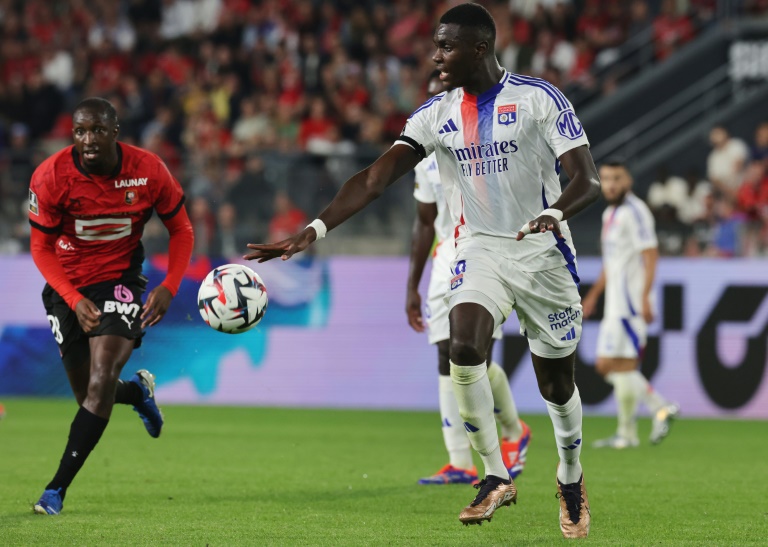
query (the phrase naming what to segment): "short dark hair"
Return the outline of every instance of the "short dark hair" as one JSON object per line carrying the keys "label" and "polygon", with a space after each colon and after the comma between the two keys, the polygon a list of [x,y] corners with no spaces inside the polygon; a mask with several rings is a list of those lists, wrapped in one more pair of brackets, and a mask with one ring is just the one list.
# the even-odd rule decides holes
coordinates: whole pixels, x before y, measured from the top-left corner
{"label": "short dark hair", "polygon": [[90,97],[83,100],[77,105],[73,111],[73,114],[80,110],[87,109],[92,110],[106,114],[108,120],[117,125],[118,121],[117,111],[112,103],[105,99],[100,97]]}
{"label": "short dark hair", "polygon": [[622,168],[628,171],[627,165],[622,159],[618,158],[611,158],[601,163],[601,166],[607,167],[618,168]]}
{"label": "short dark hair", "polygon": [[491,49],[493,48],[496,36],[496,27],[492,16],[488,10],[480,4],[474,3],[464,3],[456,6],[450,9],[443,14],[439,21],[440,24],[455,24],[464,27],[473,28],[487,35]]}

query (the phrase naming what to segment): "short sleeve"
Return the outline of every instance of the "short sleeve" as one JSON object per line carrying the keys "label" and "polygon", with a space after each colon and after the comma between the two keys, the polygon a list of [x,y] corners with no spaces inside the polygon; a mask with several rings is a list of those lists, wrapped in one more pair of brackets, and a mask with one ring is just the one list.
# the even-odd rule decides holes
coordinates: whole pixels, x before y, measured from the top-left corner
{"label": "short sleeve", "polygon": [[568,151],[583,145],[590,146],[582,125],[575,113],[572,105],[559,89],[549,83],[543,83],[537,96],[541,114],[540,122],[543,134],[548,144],[558,158]]}
{"label": "short sleeve", "polygon": [[420,157],[424,159],[434,152],[437,142],[435,132],[433,128],[435,124],[435,118],[439,103],[445,96],[445,92],[429,99],[411,114],[400,136],[395,142],[395,144],[405,144],[413,148]]}
{"label": "short sleeve", "polygon": [[435,203],[436,201],[434,190],[428,176],[428,168],[430,163],[434,161],[434,158],[430,157],[421,161],[415,168],[415,173],[414,196],[416,200],[422,203]]}
{"label": "short sleeve", "polygon": [[30,224],[34,227],[46,233],[59,233],[62,221],[63,210],[55,188],[56,181],[54,171],[47,162],[33,172],[30,184],[28,202],[28,213]]}
{"label": "short sleeve", "polygon": [[173,176],[163,161],[158,158],[156,160],[158,164],[157,173],[157,180],[158,190],[153,205],[159,216],[164,221],[173,218],[179,211],[184,204],[185,198],[183,191],[179,183]]}
{"label": "short sleeve", "polygon": [[626,201],[630,212],[628,216],[629,228],[629,236],[634,249],[638,251],[642,251],[658,247],[657,237],[655,230],[655,221],[648,207],[638,199],[637,202]]}

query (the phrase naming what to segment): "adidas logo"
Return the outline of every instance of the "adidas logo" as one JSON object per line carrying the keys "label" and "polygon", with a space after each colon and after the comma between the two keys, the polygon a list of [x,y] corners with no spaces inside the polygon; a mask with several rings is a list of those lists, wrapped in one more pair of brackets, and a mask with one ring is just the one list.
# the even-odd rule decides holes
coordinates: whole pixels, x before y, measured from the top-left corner
{"label": "adidas logo", "polygon": [[449,119],[443,127],[439,132],[439,134],[445,134],[458,131],[458,129],[453,120],[449,118]]}
{"label": "adidas logo", "polygon": [[579,438],[570,445],[562,448],[566,450],[573,450],[577,448],[581,443],[582,438]]}
{"label": "adidas logo", "polygon": [[473,433],[479,431],[479,430],[480,429],[473,425],[468,422],[464,422],[464,426],[467,432],[469,432]]}
{"label": "adidas logo", "polygon": [[561,337],[560,340],[562,341],[566,341],[575,339],[576,336],[574,327],[572,327],[565,336]]}

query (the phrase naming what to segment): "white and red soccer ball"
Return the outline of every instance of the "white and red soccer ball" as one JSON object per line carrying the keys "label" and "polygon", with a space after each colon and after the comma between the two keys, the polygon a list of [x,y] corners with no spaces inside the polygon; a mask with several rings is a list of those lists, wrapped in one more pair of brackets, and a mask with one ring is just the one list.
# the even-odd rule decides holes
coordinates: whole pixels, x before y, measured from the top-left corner
{"label": "white and red soccer ball", "polygon": [[228,264],[213,269],[202,282],[198,294],[198,307],[203,320],[215,330],[231,334],[246,332],[256,326],[262,319],[267,309],[268,301],[266,289],[262,280],[254,271],[245,266],[237,264]]}

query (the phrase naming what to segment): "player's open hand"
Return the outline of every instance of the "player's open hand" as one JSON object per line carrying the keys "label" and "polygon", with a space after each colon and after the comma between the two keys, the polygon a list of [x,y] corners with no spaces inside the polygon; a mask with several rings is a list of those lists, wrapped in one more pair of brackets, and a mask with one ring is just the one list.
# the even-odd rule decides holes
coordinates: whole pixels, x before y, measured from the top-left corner
{"label": "player's open hand", "polygon": [[596,308],[597,298],[586,295],[582,300],[582,314],[584,318],[590,318],[594,313]]}
{"label": "player's open hand", "polygon": [[90,333],[98,327],[100,323],[101,310],[90,300],[86,298],[84,298],[78,302],[75,308],[75,312],[79,323],[84,333]]}
{"label": "player's open hand", "polygon": [[407,292],[406,311],[409,325],[417,332],[425,332],[425,324],[422,316],[421,307],[421,297],[417,290],[410,290]]}
{"label": "player's open hand", "polygon": [[161,320],[168,310],[173,297],[169,289],[162,285],[159,285],[150,292],[144,305],[140,318],[142,322],[141,328],[143,329],[149,326],[154,326]]}
{"label": "player's open hand", "polygon": [[557,238],[562,238],[559,221],[555,218],[549,215],[541,215],[524,226],[517,234],[516,239],[518,241],[522,240],[526,235],[531,234],[550,232],[554,233]]}
{"label": "player's open hand", "polygon": [[647,324],[651,324],[654,320],[654,316],[653,309],[650,302],[650,300],[647,296],[643,298],[642,307],[642,315],[644,320]]}
{"label": "player's open hand", "polygon": [[301,232],[289,238],[273,244],[247,244],[247,247],[254,251],[242,257],[247,260],[256,260],[260,263],[279,257],[283,260],[287,260],[295,254],[305,250],[311,243],[315,241],[317,234],[314,228],[308,227]]}

